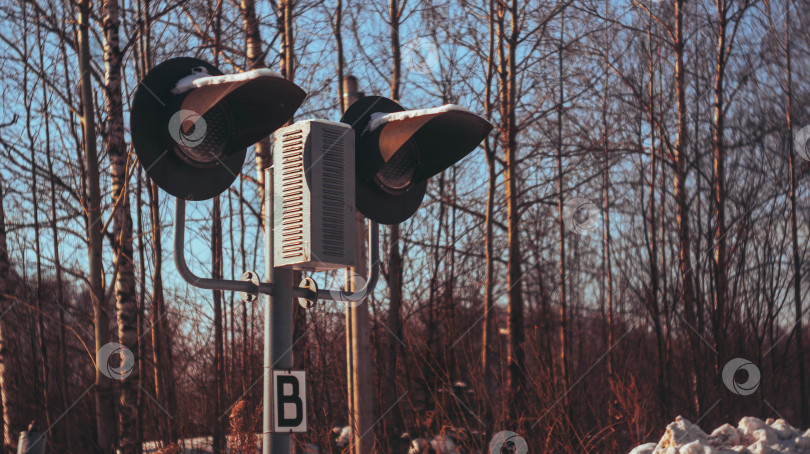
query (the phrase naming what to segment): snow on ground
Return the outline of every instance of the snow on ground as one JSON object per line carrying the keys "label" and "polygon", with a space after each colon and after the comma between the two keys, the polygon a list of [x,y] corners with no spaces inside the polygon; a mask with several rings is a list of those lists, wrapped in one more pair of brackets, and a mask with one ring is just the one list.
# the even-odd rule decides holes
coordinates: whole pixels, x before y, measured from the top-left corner
{"label": "snow on ground", "polygon": [[675,422],[668,425],[665,433],[658,443],[649,443],[636,447],[629,454],[729,454],[734,453],[757,454],[810,454],[810,429],[802,433],[781,419],[774,420],[769,418],[765,421],[754,417],[743,417],[736,428],[728,424],[724,424],[708,435],[697,425],[678,415]]}
{"label": "snow on ground", "polygon": [[[410,439],[410,447],[406,454],[459,454],[458,440],[455,431],[449,431],[433,437],[430,441],[422,438],[411,438],[410,434],[406,432],[402,434],[402,439]],[[332,433],[335,437],[336,447],[343,448],[348,445],[351,437],[351,429],[348,425],[343,427],[333,427]]]}

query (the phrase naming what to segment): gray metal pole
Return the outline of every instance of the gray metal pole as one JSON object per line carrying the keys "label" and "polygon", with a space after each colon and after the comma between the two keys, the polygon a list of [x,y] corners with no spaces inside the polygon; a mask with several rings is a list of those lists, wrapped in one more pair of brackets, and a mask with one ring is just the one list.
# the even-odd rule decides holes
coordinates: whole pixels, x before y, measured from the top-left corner
{"label": "gray metal pole", "polygon": [[266,297],[264,337],[263,414],[262,454],[291,454],[291,434],[272,433],[273,397],[272,369],[292,369],[293,285],[293,271],[274,267],[273,250],[273,173],[272,168],[265,169],[265,266],[265,274],[271,281],[273,292]]}

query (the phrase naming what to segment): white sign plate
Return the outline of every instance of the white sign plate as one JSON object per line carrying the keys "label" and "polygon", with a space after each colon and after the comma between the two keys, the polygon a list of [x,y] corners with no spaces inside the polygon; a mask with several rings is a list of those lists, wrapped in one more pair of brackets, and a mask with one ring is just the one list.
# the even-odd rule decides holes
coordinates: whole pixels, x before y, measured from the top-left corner
{"label": "white sign plate", "polygon": [[280,433],[302,433],[307,431],[306,398],[306,391],[305,370],[273,370],[273,397],[274,417],[273,432]]}

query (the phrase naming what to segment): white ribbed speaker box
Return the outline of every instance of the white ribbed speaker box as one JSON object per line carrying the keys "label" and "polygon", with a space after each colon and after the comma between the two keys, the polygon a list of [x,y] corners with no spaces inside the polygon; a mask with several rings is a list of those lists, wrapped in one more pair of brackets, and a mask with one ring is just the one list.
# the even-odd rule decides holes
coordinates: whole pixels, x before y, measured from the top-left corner
{"label": "white ribbed speaker box", "polygon": [[273,137],[274,261],[276,267],[290,267],[298,270],[323,271],[355,266],[355,134],[352,128],[346,124],[321,120],[307,120],[276,130]]}

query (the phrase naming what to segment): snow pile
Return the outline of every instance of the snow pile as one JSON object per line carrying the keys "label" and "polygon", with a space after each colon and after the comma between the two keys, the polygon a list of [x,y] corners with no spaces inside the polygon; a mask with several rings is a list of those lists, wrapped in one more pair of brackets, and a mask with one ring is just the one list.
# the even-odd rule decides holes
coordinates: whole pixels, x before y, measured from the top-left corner
{"label": "snow pile", "polygon": [[775,420],[769,418],[765,421],[752,417],[743,417],[736,428],[728,424],[722,425],[708,435],[698,426],[679,416],[675,422],[668,425],[665,434],[658,443],[647,443],[632,450],[629,454],[729,454],[736,453],[759,454],[810,454],[810,429],[802,433],[781,419]]}
{"label": "snow pile", "polygon": [[342,448],[348,445],[351,439],[351,426],[345,426],[343,427],[332,427],[332,433],[336,436],[335,441],[336,445],[340,448]]}
{"label": "snow pile", "polygon": [[434,454],[459,454],[459,450],[454,440],[441,435],[428,442],[426,439],[419,438],[412,440],[408,454]]}
{"label": "snow pile", "polygon": [[427,453],[430,449],[430,444],[426,440],[421,438],[411,440],[411,444],[409,449],[408,454],[420,454]]}
{"label": "snow pile", "polygon": [[452,434],[440,434],[435,437],[430,443],[431,448],[437,453],[442,454],[455,454],[459,453],[455,438]]}

